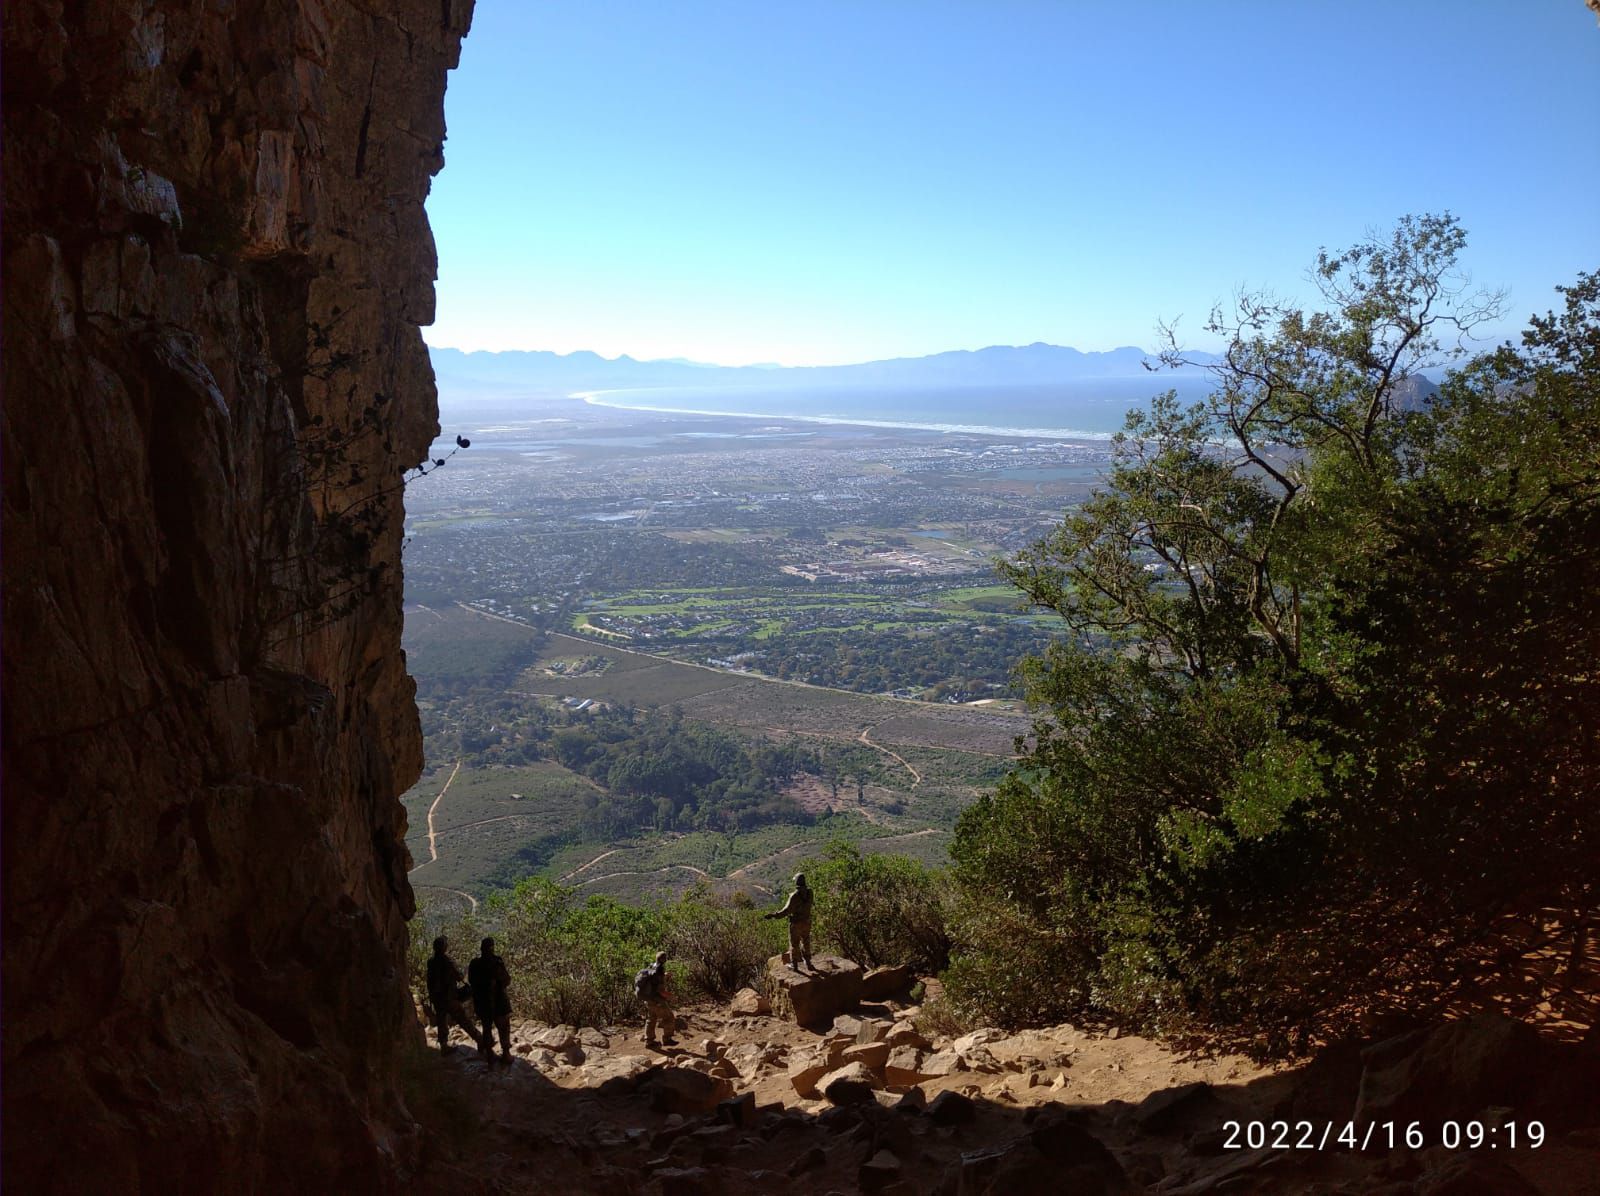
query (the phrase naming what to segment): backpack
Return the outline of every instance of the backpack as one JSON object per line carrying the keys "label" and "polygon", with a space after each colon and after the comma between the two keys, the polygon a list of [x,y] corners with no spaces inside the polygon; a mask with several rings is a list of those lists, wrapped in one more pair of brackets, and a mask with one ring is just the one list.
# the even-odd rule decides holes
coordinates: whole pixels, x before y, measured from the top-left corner
{"label": "backpack", "polygon": [[636,996],[642,999],[654,997],[659,990],[660,978],[653,965],[638,970],[634,980],[634,991]]}

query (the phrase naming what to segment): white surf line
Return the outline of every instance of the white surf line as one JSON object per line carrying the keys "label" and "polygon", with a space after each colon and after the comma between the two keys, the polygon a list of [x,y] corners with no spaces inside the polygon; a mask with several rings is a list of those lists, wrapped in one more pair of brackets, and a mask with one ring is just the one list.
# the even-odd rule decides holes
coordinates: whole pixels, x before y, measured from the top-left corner
{"label": "white surf line", "polygon": [[434,820],[436,809],[459,771],[462,762],[458,759],[452,772],[430,806],[427,813],[428,839],[430,858],[422,864],[414,866],[410,872],[414,872],[427,863],[436,862],[438,858]]}
{"label": "white surf line", "polygon": [[425,885],[418,885],[414,888],[423,889],[433,889],[453,894],[461,897],[468,901],[470,906],[469,912],[476,914],[479,902],[471,894],[464,891],[443,886]]}

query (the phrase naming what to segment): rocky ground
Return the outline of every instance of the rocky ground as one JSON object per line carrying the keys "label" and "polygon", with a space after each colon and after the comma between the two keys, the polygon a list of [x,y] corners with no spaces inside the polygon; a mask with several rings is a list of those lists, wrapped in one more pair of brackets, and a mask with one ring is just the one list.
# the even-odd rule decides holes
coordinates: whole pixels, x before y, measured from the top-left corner
{"label": "rocky ground", "polygon": [[[950,1039],[918,1029],[920,1007],[893,996],[850,998],[852,964],[829,959],[820,980],[807,982],[774,960],[767,982],[778,1008],[748,989],[729,1005],[682,1009],[676,1045],[651,1050],[637,1031],[515,1024],[511,1061],[484,1061],[458,1030],[454,1050],[418,1061],[413,1104],[430,1131],[430,1159],[415,1188],[422,1193],[928,1193],[932,1194],[1306,1192],[1591,1194],[1600,1190],[1600,1058],[1593,1033],[1581,1044],[1553,1044],[1522,1023],[1492,1012],[1423,1028],[1365,1047],[1329,1052],[1300,1068],[1264,1067],[1234,1055],[1186,1056],[1140,1037],[1094,1034],[1068,1024],[1010,1034],[991,1027]],[[1480,1149],[1445,1149],[1446,1123],[1473,1120],[1484,1127]],[[1356,1150],[1336,1140],[1352,1121],[1359,1136],[1374,1124],[1378,1143]],[[1251,1122],[1266,1123],[1267,1144],[1252,1148]],[[1542,1121],[1543,1145],[1526,1146],[1533,1118]],[[1413,1150],[1402,1139],[1413,1123],[1425,1140]],[[1511,1123],[1521,1127],[1521,1145],[1509,1148]],[[1387,1147],[1388,1122],[1403,1141]]]}

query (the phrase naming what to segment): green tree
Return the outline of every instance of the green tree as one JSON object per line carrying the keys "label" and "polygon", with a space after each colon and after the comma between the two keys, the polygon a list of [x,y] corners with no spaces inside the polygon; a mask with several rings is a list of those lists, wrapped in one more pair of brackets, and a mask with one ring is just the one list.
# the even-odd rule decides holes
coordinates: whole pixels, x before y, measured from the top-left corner
{"label": "green tree", "polygon": [[[1506,347],[1455,372],[1435,404],[1416,405],[1419,370],[1462,360],[1461,339],[1499,308],[1496,295],[1470,291],[1455,267],[1465,236],[1451,217],[1405,218],[1391,235],[1316,261],[1323,306],[1310,311],[1248,295],[1208,325],[1227,342],[1207,401],[1184,409],[1169,392],[1129,419],[1104,488],[1003,570],[1031,602],[1060,614],[1070,633],[1020,672],[1040,717],[1020,767],[962,818],[952,850],[962,894],[952,994],[975,1011],[1007,1021],[1041,1020],[1091,1010],[1148,1028],[1221,1030],[1278,1050],[1322,1032],[1384,973],[1436,977],[1514,882],[1484,880],[1507,829],[1524,836],[1518,856],[1568,874],[1594,842],[1593,807],[1581,798],[1593,773],[1595,733],[1578,725],[1594,707],[1593,520],[1595,516],[1594,277],[1568,291],[1568,314],[1536,321],[1521,351]],[[1548,685],[1520,716],[1508,687],[1535,685]],[[1580,782],[1545,780],[1531,755],[1543,755]]]}
{"label": "green tree", "polygon": [[947,877],[909,858],[879,854],[862,855],[853,844],[837,841],[830,843],[823,861],[808,868],[808,881],[816,895],[815,915],[820,940],[844,956],[870,966],[907,964],[923,971],[942,971],[948,960],[950,945],[947,923],[949,889]]}

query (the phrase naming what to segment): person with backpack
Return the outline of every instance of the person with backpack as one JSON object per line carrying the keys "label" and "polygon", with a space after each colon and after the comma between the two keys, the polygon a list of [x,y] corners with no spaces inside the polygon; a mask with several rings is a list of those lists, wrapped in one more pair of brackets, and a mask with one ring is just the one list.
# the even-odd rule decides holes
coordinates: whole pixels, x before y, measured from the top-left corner
{"label": "person with backpack", "polygon": [[808,967],[812,966],[810,946],[813,900],[813,891],[808,887],[804,873],[794,875],[795,888],[782,909],[765,915],[765,920],[785,917],[789,920],[790,966],[798,970],[802,958]]}
{"label": "person with backpack", "polygon": [[656,1028],[662,1029],[661,1045],[674,1045],[675,1011],[669,1001],[666,989],[666,951],[658,951],[653,963],[640,970],[635,976],[634,987],[636,995],[644,1002],[646,1010],[646,1046],[656,1048]]}
{"label": "person with backpack", "polygon": [[483,1050],[483,1038],[467,1014],[463,1005],[462,973],[447,953],[448,942],[445,936],[438,936],[433,942],[433,955],[427,963],[427,991],[436,1026],[440,1051],[450,1051],[448,1036],[451,1023],[461,1025],[479,1048]]}
{"label": "person with backpack", "polygon": [[491,936],[482,940],[479,956],[468,965],[467,979],[471,988],[476,1012],[482,1024],[482,1036],[479,1046],[480,1053],[493,1058],[493,1029],[498,1029],[503,1056],[508,1062],[511,1057],[510,1032],[509,972],[502,958],[495,953],[495,941]]}

